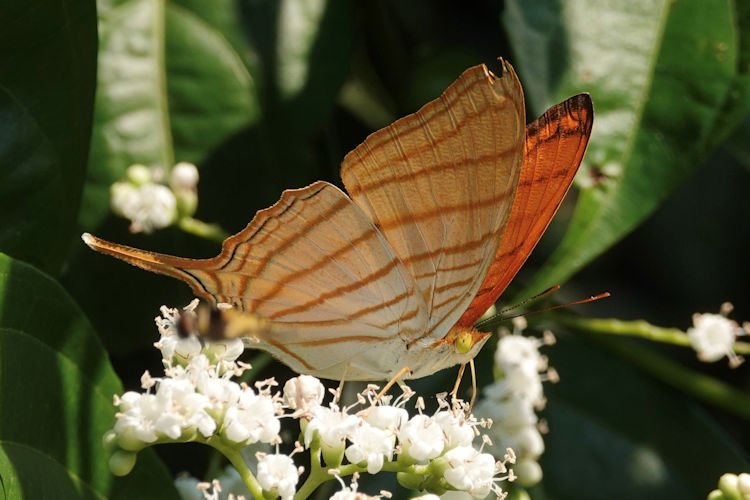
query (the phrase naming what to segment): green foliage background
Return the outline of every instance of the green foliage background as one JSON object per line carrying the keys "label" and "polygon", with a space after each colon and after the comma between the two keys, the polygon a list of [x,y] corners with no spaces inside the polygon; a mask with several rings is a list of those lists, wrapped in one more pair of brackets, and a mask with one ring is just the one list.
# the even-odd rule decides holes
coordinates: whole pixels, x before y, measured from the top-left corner
{"label": "green foliage background", "polygon": [[[741,0],[558,0],[497,2],[306,0],[99,0],[6,0],[0,7],[0,253],[0,424],[0,494],[7,498],[175,498],[170,476],[181,468],[202,475],[205,458],[187,461],[183,449],[141,454],[135,473],[115,482],[108,473],[100,435],[113,424],[112,394],[137,388],[140,373],[160,367],[152,319],[161,304],[185,305],[191,298],[187,287],[92,253],[78,239],[82,231],[139,247],[191,257],[212,257],[219,246],[172,228],[150,235],[130,235],[125,221],[110,215],[108,189],[132,163],[169,166],[178,161],[194,161],[201,170],[199,218],[236,231],[283,191],[321,179],[338,182],[338,162],[369,133],[435,97],[468,66],[504,57],[514,64],[524,85],[530,118],[575,92],[590,91],[597,114],[576,197],[572,193],[508,295],[522,297],[567,280],[560,301],[609,290],[614,297],[574,312],[686,328],[694,311],[716,311],[724,299],[736,303],[735,318],[750,320],[747,280],[750,162],[750,4]],[[750,370],[701,365],[687,349],[591,335],[555,323],[554,314],[547,318],[561,341],[547,352],[563,381],[548,390],[545,480],[530,492],[533,499],[704,498],[722,472],[748,472]],[[688,378],[697,371],[734,388],[735,402],[718,409],[666,383],[658,367],[680,366]],[[431,395],[448,387],[453,374],[442,374],[419,383],[419,390]],[[377,485],[361,480],[365,492],[396,488],[379,477]],[[287,369],[271,364],[260,376],[288,377]],[[478,367],[490,367],[488,347]],[[486,368],[479,381],[492,379]]]}

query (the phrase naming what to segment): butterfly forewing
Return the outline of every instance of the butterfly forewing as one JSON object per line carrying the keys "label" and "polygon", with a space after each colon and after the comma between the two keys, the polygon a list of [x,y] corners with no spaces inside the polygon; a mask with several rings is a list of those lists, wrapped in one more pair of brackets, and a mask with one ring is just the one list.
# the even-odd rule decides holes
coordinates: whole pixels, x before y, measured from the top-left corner
{"label": "butterfly forewing", "polygon": [[457,323],[462,326],[471,326],[497,300],[533,250],[561,203],[569,188],[583,158],[593,124],[593,108],[589,94],[579,94],[551,108],[541,117],[527,127],[522,170],[510,218],[491,267],[473,301]]}
{"label": "butterfly forewing", "polygon": [[495,79],[483,65],[468,69],[440,98],[426,105],[420,110],[369,136],[366,141],[345,157],[342,166],[342,179],[353,200],[374,220],[415,280],[428,309],[430,318],[424,337],[442,338],[463,312],[476,292],[496,250],[511,208],[521,165],[525,120],[522,90],[513,69],[503,61],[503,76]]}

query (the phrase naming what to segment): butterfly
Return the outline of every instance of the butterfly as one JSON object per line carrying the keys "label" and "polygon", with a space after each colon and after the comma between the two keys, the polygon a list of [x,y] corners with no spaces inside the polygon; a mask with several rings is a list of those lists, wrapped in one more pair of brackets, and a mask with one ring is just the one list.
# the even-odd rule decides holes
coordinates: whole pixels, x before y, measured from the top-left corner
{"label": "butterfly", "polygon": [[214,305],[224,303],[268,321],[273,327],[256,333],[250,346],[263,349],[296,371],[330,379],[389,380],[405,366],[413,379],[472,360],[490,335],[473,329],[474,322],[496,301],[532,251],[566,194],[585,152],[593,123],[593,108],[589,94],[578,94],[551,108],[527,127],[523,91],[512,65],[500,59],[502,73],[497,77],[482,64],[467,69],[442,95],[415,112],[368,136],[364,142],[344,157],[340,173],[347,193],[322,180],[303,188],[284,191],[278,203],[258,212],[246,228],[225,240],[218,257],[198,260],[170,256],[111,243],[85,233],[82,238],[93,249],[153,272],[187,281],[196,295]]}

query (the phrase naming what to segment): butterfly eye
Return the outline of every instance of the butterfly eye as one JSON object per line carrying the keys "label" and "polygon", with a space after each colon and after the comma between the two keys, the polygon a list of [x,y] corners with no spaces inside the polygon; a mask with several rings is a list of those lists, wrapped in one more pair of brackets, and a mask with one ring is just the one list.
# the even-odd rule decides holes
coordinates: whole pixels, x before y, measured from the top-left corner
{"label": "butterfly eye", "polygon": [[465,331],[460,332],[456,340],[455,347],[456,345],[456,350],[459,354],[463,354],[468,353],[475,344],[473,336],[471,332],[467,330],[463,330]]}

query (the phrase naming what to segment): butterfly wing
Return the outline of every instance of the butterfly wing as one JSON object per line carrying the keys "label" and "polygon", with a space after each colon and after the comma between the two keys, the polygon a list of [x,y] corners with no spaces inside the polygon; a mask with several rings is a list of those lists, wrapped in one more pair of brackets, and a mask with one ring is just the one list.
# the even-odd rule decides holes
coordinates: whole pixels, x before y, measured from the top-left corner
{"label": "butterfly wing", "polygon": [[536,245],[561,203],[569,188],[583,158],[593,124],[593,108],[589,94],[579,94],[551,108],[541,117],[527,127],[523,165],[516,195],[509,221],[491,267],[474,299],[457,324],[466,327],[472,326],[503,292]]}
{"label": "butterfly wing", "polygon": [[347,190],[354,201],[374,221],[415,280],[429,312],[429,326],[422,336],[426,339],[443,337],[470,303],[491,263],[510,212],[521,166],[525,120],[522,89],[511,66],[503,61],[502,77],[495,77],[482,65],[468,69],[441,96],[414,113],[371,135],[343,160],[341,175]]}
{"label": "butterfly wing", "polygon": [[94,249],[148,270],[178,278],[188,283],[197,295],[213,303],[224,302],[271,320],[274,326],[272,334],[258,335],[259,347],[269,351],[297,371],[338,378],[349,360],[355,365],[347,375],[348,379],[369,379],[388,378],[394,361],[389,352],[395,344],[401,346],[423,331],[426,320],[426,310],[413,279],[372,222],[341,190],[325,182],[317,182],[305,188],[285,191],[276,205],[259,212],[244,230],[226,240],[219,255],[211,259],[187,259],[149,252],[107,242],[86,234],[83,240]]}

